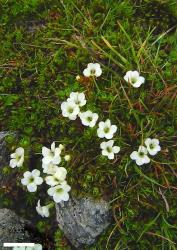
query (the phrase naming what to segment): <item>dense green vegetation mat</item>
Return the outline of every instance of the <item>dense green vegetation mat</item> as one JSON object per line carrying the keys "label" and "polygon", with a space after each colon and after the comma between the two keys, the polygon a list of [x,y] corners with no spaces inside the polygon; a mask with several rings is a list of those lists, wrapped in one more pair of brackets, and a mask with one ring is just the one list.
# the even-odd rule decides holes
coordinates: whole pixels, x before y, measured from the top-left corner
{"label": "dense green vegetation mat", "polygon": [[[176,249],[177,243],[177,230],[176,167],[175,163],[176,151],[176,142],[175,131],[177,118],[176,111],[176,70],[177,34],[176,30],[177,18],[177,4],[175,0],[168,1],[162,0],[150,1],[132,0],[96,0],[90,1],[78,0],[50,0],[46,1],[38,0],[10,1],[0,0],[0,7],[0,125],[0,131],[15,131],[18,135],[18,141],[12,135],[7,138],[8,147],[11,151],[20,146],[29,150],[28,164],[31,169],[40,167],[37,153],[35,159],[30,157],[35,152],[41,152],[42,145],[48,146],[54,141],[65,144],[71,156],[67,180],[72,188],[71,195],[82,196],[87,195],[97,198],[102,197],[109,201],[113,217],[111,225],[89,250],[116,249],[165,250]],[[99,114],[101,120],[109,119],[119,127],[114,142],[122,148],[113,162],[101,155],[99,146],[100,142],[96,135],[96,128],[85,128],[78,120],[70,121],[62,116],[60,106],[73,91],[84,92],[87,98],[87,108]],[[23,192],[19,199],[20,179],[17,174],[10,183],[8,187],[0,189],[1,204],[5,207],[15,207],[18,200],[18,213],[25,214],[29,217],[38,216],[29,213],[36,206],[37,198],[34,194]],[[141,143],[147,137],[158,138],[161,146],[161,151],[148,165],[138,166],[130,159],[130,155]],[[52,218],[46,219],[37,218],[36,228],[48,235],[52,234],[56,249],[70,249],[71,247],[57,227],[53,227]],[[144,84],[139,88],[132,88],[123,78],[128,70],[138,70],[146,79]],[[97,62],[101,65],[103,73],[96,81],[96,86],[93,79],[83,77],[83,71],[89,62]],[[12,174],[13,170],[5,165],[1,172],[5,175]]]}

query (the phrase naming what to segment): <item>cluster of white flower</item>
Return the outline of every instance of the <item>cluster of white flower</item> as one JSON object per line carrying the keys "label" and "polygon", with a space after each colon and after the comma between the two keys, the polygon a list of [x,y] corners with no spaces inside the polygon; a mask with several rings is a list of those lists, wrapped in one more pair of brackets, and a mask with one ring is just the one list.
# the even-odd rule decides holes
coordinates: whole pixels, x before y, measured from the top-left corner
{"label": "cluster of white flower", "polygon": [[[42,162],[42,167],[43,173],[48,175],[44,179],[40,176],[41,174],[39,170],[35,169],[31,171],[27,171],[23,174],[23,178],[21,179],[21,183],[26,187],[29,192],[37,192],[37,186],[41,185],[45,179],[46,184],[50,186],[47,192],[49,196],[52,196],[54,201],[58,203],[62,201],[66,201],[70,198],[68,192],[70,191],[71,187],[67,184],[66,180],[67,170],[63,167],[58,166],[62,160],[61,155],[63,149],[64,151],[64,147],[61,143],[57,148],[54,141],[51,145],[50,149],[46,147],[42,147],[42,153],[43,157]],[[24,161],[24,148],[17,148],[11,156],[10,165],[12,168],[22,166]],[[36,208],[37,212],[43,217],[49,217],[49,209],[53,206],[53,202],[46,206],[41,206],[39,199]],[[70,161],[70,155],[66,155],[63,157],[65,161]]]}
{"label": "cluster of white flower", "polygon": [[116,154],[120,151],[120,147],[116,146],[113,146],[114,142],[114,140],[110,140],[108,139],[112,139],[114,134],[115,134],[117,130],[117,126],[116,125],[112,125],[110,120],[108,118],[105,122],[101,121],[98,125],[99,126],[97,130],[97,134],[99,138],[105,138],[109,140],[110,141],[105,141],[100,144],[100,148],[102,149],[102,155],[107,156],[109,160],[110,159],[114,159],[114,154]]}
{"label": "cluster of white flower", "polygon": [[[41,174],[39,170],[35,169],[31,171],[26,171],[23,175],[21,182],[26,187],[29,192],[36,192],[38,186],[42,184],[45,180],[46,184],[50,186],[47,192],[49,196],[53,197],[53,200],[57,203],[69,200],[69,192],[72,188],[66,182],[67,170],[63,167],[58,166],[62,160],[62,152],[65,148],[61,143],[57,148],[54,141],[51,145],[50,149],[46,147],[42,147],[42,153],[43,157],[42,162],[42,166],[43,174],[48,175],[43,178],[40,176]],[[85,93],[72,92],[67,100],[61,103],[62,115],[72,120],[75,120],[79,117],[83,125],[89,127],[93,128],[96,124],[99,117],[97,113],[93,113],[91,110],[81,111],[81,108],[86,105]],[[114,140],[112,139],[117,130],[117,126],[110,123],[112,122],[108,119],[105,121],[98,122],[97,135],[100,139],[105,138],[109,141],[104,141],[99,145],[102,151],[102,155],[107,157],[112,160],[116,154],[120,151],[120,147],[114,145]],[[145,146],[140,145],[138,151],[133,151],[130,156],[131,159],[136,161],[139,166],[150,162],[150,158],[148,157],[148,153],[152,156],[161,150],[158,139],[153,139],[147,138],[145,141]],[[145,78],[139,75],[139,72],[135,71],[128,71],[124,77],[124,80],[131,84],[133,87],[138,88],[145,82]],[[23,165],[25,156],[24,155],[24,149],[19,146],[11,156],[10,165],[11,168],[20,167]],[[102,69],[98,63],[89,63],[83,73],[85,77],[99,77],[102,73]],[[43,217],[49,217],[49,209],[53,206],[53,202],[45,206],[41,206],[40,200],[38,200],[36,208],[37,212]],[[70,161],[70,155],[64,155],[63,157],[65,161]],[[76,79],[81,79],[78,75]]]}
{"label": "cluster of white flower", "polygon": [[[66,201],[70,198],[68,192],[70,191],[71,187],[67,184],[66,180],[67,170],[63,167],[59,167],[58,165],[60,164],[61,160],[61,154],[64,147],[61,143],[58,147],[56,147],[55,142],[53,142],[50,149],[46,147],[42,147],[42,153],[43,157],[42,162],[43,173],[47,173],[47,177],[45,179],[46,182],[50,187],[47,192],[48,192],[48,195],[53,197],[53,200],[57,203],[61,202],[62,201]],[[42,209],[45,209],[51,206],[46,206],[41,208],[41,216],[43,213],[46,217],[45,213],[46,212],[42,213]],[[69,160],[69,155],[67,155],[63,158]],[[40,204],[38,201],[38,212],[40,209]]]}
{"label": "cluster of white flower", "polygon": [[[68,117],[71,120],[75,120],[78,116],[81,120],[81,121],[84,126],[94,127],[95,126],[98,119],[98,114],[96,113],[91,112],[93,111],[88,110],[85,112],[81,112],[81,107],[82,107],[86,104],[86,100],[85,95],[84,93],[75,92],[71,92],[73,93],[70,93],[70,97],[64,102],[62,102],[61,106],[62,114],[64,117]],[[74,112],[74,116],[73,114]]]}
{"label": "cluster of white flower", "polygon": [[146,147],[141,145],[140,147],[139,145],[138,151],[133,151],[130,156],[131,159],[136,161],[136,164],[140,166],[144,164],[146,164],[150,162],[150,159],[147,154],[149,153],[152,156],[156,155],[161,149],[160,144],[159,146],[159,141],[160,140],[156,139],[147,138],[144,143],[145,143]]}
{"label": "cluster of white flower", "polygon": [[[79,110],[79,112],[75,113],[75,118],[76,120],[77,116],[81,119],[81,123],[85,126],[91,127],[92,128],[95,126],[98,119],[98,114],[93,112],[89,110],[82,112],[80,111],[80,107],[84,106],[86,103],[86,101],[84,93],[72,92],[67,100],[67,102],[62,102],[61,107],[62,113],[64,117],[68,117],[72,121],[70,112],[74,112],[73,111],[77,106],[77,110]],[[98,125],[97,134],[99,138],[101,138],[112,139],[114,134],[117,130],[117,126],[116,125],[112,125],[110,120],[108,118],[105,122],[101,121]],[[109,140],[111,141],[101,143],[100,146],[102,150],[102,155],[106,156],[110,159],[114,159],[114,154],[119,152],[121,147],[113,146],[114,142],[113,140]]]}
{"label": "cluster of white flower", "polygon": [[77,117],[80,112],[80,107],[84,106],[86,103],[85,95],[84,93],[72,92],[67,100],[61,104],[62,114],[65,117],[67,117],[71,120],[76,120]]}

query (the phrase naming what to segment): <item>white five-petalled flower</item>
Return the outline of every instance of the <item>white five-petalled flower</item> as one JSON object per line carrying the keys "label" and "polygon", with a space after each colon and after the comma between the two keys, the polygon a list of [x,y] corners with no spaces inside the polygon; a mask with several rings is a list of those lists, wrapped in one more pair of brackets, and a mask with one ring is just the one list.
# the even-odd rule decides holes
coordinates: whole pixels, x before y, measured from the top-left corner
{"label": "white five-petalled flower", "polygon": [[35,192],[37,190],[37,186],[42,184],[43,183],[43,179],[40,176],[40,171],[36,169],[35,168],[32,172],[28,171],[27,171],[23,174],[24,178],[22,180],[21,178],[21,183],[26,186],[27,186],[28,191],[31,192]]}
{"label": "white five-petalled flower", "polygon": [[36,209],[37,213],[43,217],[49,217],[50,213],[49,215],[49,211],[50,205],[46,206],[41,206],[40,201],[39,199],[36,207]]}
{"label": "white five-petalled flower", "polygon": [[83,73],[85,77],[95,76],[98,77],[102,74],[102,70],[100,66],[100,64],[96,63],[90,63],[88,64],[86,69],[84,69]]}
{"label": "white five-petalled flower", "polygon": [[23,165],[24,159],[24,149],[21,147],[20,147],[16,149],[15,152],[10,155],[11,156],[10,165],[11,168],[20,167]]}
{"label": "white five-petalled flower", "polygon": [[72,101],[65,101],[67,102],[62,102],[61,105],[62,114],[64,117],[68,117],[71,120],[76,120],[78,113],[79,115],[80,110],[79,106]]}
{"label": "white five-petalled flower", "polygon": [[110,159],[114,159],[114,154],[116,154],[120,151],[120,147],[116,146],[113,146],[114,142],[114,140],[110,140],[106,142],[102,142],[100,145],[101,150],[102,148],[102,155],[109,157],[107,158]]}
{"label": "white five-petalled flower", "polygon": [[138,71],[128,71],[124,77],[124,80],[129,83],[134,87],[137,88],[141,86],[141,83],[142,85],[145,81],[145,78],[141,76],[140,76]]}
{"label": "white five-petalled flower", "polygon": [[59,164],[61,162],[61,158],[60,153],[61,155],[61,149],[59,147],[55,147],[55,143],[54,141],[51,145],[51,149],[49,149],[46,147],[42,147],[42,152],[43,158],[42,160],[43,164],[47,164],[52,163],[55,165],[55,164]]}
{"label": "white five-petalled flower", "polygon": [[115,125],[111,125],[111,121],[108,119],[104,122],[102,121],[98,123],[99,128],[97,129],[97,133],[98,137],[103,138],[105,137],[107,139],[111,139],[116,131],[117,131],[117,126]]}
{"label": "white five-petalled flower", "polygon": [[55,174],[51,176],[47,176],[45,179],[47,184],[51,186],[55,186],[59,184],[65,180],[66,179],[67,171],[64,167],[58,167],[58,168]]}
{"label": "white five-petalled flower", "polygon": [[79,116],[83,125],[91,127],[94,127],[98,119],[98,115],[97,113],[93,113],[89,110],[85,112],[81,112],[80,111]]}
{"label": "white five-petalled flower", "polygon": [[48,190],[48,194],[53,197],[53,198],[56,203],[58,203],[62,201],[68,201],[69,199],[69,195],[68,193],[71,189],[72,188],[68,185],[66,181],[62,182],[61,184],[54,187],[49,188]]}
{"label": "white five-petalled flower", "polygon": [[144,164],[146,164],[150,162],[150,158],[147,155],[148,152],[146,148],[147,147],[141,146],[140,145],[138,151],[133,151],[130,156],[131,159],[136,161],[136,164],[140,166]]}
{"label": "white five-petalled flower", "polygon": [[67,102],[72,102],[79,106],[80,107],[84,106],[86,103],[85,94],[83,93],[76,92],[72,92],[71,91],[70,96],[67,100]]}
{"label": "white five-petalled flower", "polygon": [[149,154],[152,155],[152,156],[157,154],[161,149],[160,144],[159,146],[159,141],[158,139],[154,139],[148,138],[145,140],[145,144],[147,148]]}

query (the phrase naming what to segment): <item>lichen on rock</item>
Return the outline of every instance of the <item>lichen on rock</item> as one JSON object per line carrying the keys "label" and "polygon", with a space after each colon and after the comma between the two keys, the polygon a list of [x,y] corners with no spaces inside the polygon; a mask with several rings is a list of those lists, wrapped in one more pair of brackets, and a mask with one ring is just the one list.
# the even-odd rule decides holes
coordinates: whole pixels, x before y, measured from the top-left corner
{"label": "lichen on rock", "polygon": [[68,239],[76,248],[81,249],[86,245],[90,245],[94,243],[97,237],[106,229],[110,222],[110,216],[108,204],[105,200],[95,200],[91,198],[82,198],[78,199],[74,198],[70,198],[69,202],[62,202],[56,205],[56,213],[57,221],[61,230],[63,231],[65,235]]}

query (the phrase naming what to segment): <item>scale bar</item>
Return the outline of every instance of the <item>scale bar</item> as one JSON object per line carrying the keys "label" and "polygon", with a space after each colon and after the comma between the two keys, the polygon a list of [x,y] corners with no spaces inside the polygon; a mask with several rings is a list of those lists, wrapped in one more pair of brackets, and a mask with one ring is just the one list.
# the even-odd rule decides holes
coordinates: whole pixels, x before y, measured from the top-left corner
{"label": "scale bar", "polygon": [[19,247],[17,246],[22,247],[20,246],[25,247],[34,247],[35,244],[33,243],[4,243],[3,246],[6,247],[17,247],[15,246]]}

